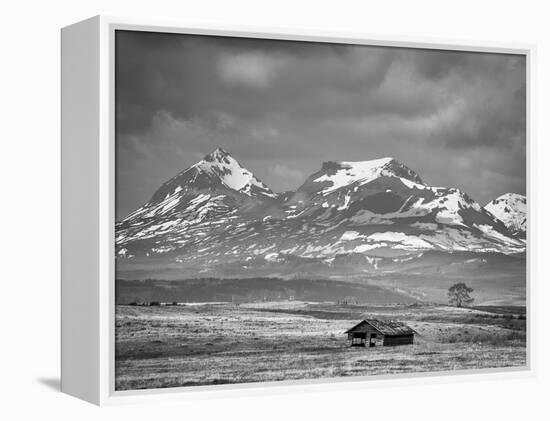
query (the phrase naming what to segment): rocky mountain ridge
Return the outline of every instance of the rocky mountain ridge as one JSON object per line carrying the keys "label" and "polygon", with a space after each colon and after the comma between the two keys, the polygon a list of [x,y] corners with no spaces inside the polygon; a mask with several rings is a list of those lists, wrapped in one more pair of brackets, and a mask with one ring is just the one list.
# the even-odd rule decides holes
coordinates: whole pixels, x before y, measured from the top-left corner
{"label": "rocky mountain ridge", "polygon": [[223,149],[217,149],[200,161],[164,183],[147,203],[116,224],[116,242],[117,268],[146,276],[168,270],[187,276],[230,276],[271,275],[292,276],[311,272],[328,276],[379,271],[386,259],[413,259],[427,252],[455,253],[459,252],[517,254],[525,251],[525,242],[515,229],[511,211],[505,214],[511,218],[502,221],[492,205],[484,208],[459,189],[427,186],[417,173],[393,158],[354,162],[327,162],[294,192],[275,193]]}

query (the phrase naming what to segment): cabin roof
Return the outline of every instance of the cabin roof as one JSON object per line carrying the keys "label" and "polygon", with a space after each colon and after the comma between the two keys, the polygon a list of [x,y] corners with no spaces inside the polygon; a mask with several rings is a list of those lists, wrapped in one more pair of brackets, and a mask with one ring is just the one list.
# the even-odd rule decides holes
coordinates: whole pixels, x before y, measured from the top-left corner
{"label": "cabin roof", "polygon": [[384,321],[376,319],[365,319],[346,331],[345,333],[349,333],[355,331],[366,323],[376,330],[381,334],[386,335],[407,335],[417,333],[411,328],[402,322],[394,321]]}

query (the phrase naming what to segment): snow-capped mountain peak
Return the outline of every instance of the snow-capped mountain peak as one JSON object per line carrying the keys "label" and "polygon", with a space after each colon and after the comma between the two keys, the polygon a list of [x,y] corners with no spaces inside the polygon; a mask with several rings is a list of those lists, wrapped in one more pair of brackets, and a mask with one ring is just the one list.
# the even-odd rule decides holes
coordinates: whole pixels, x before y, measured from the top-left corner
{"label": "snow-capped mountain peak", "polygon": [[515,234],[525,234],[527,227],[527,200],[525,196],[514,193],[505,193],[487,204],[484,208],[498,219],[503,222],[506,227]]}
{"label": "snow-capped mountain peak", "polygon": [[324,193],[328,193],[339,188],[360,180],[370,180],[380,175],[385,167],[394,159],[388,157],[374,160],[353,162],[354,161],[345,161],[333,163],[327,163],[323,166],[330,171],[313,180],[316,183],[328,182],[333,184],[323,190]]}
{"label": "snow-capped mountain peak", "polygon": [[275,198],[276,194],[250,171],[240,165],[238,161],[222,148],[218,148],[207,155],[200,161],[183,171],[165,183],[157,191],[153,197],[153,201],[160,201],[178,191],[186,192],[191,190],[204,189],[212,189],[220,187],[224,187],[249,196]]}
{"label": "snow-capped mountain peak", "polygon": [[253,173],[240,165],[238,161],[222,148],[218,148],[211,153],[207,155],[200,161],[191,167],[201,172],[218,177],[225,186],[229,188],[251,196],[255,194],[261,194],[273,198],[277,196],[265,184],[255,177]]}
{"label": "snow-capped mountain peak", "polygon": [[514,195],[505,195],[483,208],[460,189],[425,185],[416,173],[393,158],[354,162],[327,162],[296,191],[275,194],[223,149],[217,149],[161,186],[150,201],[116,225],[117,257],[131,268],[133,261],[150,267],[153,274],[159,262],[177,266],[178,277],[184,272],[195,276],[222,273],[228,268],[234,273],[280,273],[300,265],[321,264],[326,271],[343,271],[343,267],[333,263],[345,259],[378,259],[378,255],[431,251],[517,254],[525,251],[525,242],[506,225],[506,217],[525,209],[525,198]]}
{"label": "snow-capped mountain peak", "polygon": [[203,159],[204,161],[215,162],[224,162],[228,164],[229,164],[230,160],[233,159],[231,155],[224,149],[220,147],[218,147],[212,152],[206,155]]}
{"label": "snow-capped mountain peak", "polygon": [[396,177],[411,181],[423,185],[422,178],[412,170],[391,157],[386,157],[378,159],[365,161],[344,161],[336,162],[332,161],[324,162],[320,171],[312,175],[299,190],[310,191],[324,195],[331,193],[343,187],[356,183],[362,185],[382,176]]}

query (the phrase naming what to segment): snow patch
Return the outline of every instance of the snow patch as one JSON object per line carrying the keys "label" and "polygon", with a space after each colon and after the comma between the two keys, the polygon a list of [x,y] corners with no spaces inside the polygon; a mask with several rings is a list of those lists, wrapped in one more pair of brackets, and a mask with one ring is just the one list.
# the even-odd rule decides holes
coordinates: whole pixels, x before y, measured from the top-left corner
{"label": "snow patch", "polygon": [[339,162],[340,169],[337,170],[336,173],[331,175],[325,174],[312,181],[317,183],[328,182],[333,184],[329,187],[325,188],[322,193],[325,195],[344,186],[348,185],[357,181],[367,182],[382,175],[383,175],[385,165],[392,161],[392,158],[382,158],[377,160],[353,162]]}
{"label": "snow patch", "polygon": [[365,236],[356,231],[347,231],[343,233],[339,240],[340,241],[351,241],[353,240],[366,238]]}
{"label": "snow patch", "polygon": [[408,235],[402,232],[395,232],[387,231],[389,232],[377,233],[372,234],[367,238],[371,241],[383,241],[393,243],[400,243],[400,245],[396,245],[392,247],[399,248],[427,249],[432,249],[433,247],[431,244],[425,241],[418,237]]}
{"label": "snow patch", "polygon": [[345,196],[344,204],[343,204],[336,209],[338,210],[344,210],[348,208],[351,199],[352,198],[348,195]]}
{"label": "snow patch", "polygon": [[264,256],[264,259],[271,262],[275,262],[278,261],[279,254],[277,253],[269,253]]}

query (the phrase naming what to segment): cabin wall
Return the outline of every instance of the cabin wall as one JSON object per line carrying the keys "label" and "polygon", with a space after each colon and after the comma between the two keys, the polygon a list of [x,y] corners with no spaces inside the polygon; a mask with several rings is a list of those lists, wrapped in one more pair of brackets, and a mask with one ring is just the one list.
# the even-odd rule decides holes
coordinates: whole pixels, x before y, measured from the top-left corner
{"label": "cabin wall", "polygon": [[414,334],[409,335],[389,336],[385,336],[384,338],[383,345],[386,346],[391,346],[406,345],[413,344],[414,338]]}
{"label": "cabin wall", "polygon": [[375,346],[383,346],[383,338],[385,337],[369,325],[363,325],[356,329],[352,332],[348,333],[348,340],[352,341],[353,335],[354,333],[365,334],[366,336],[366,346],[368,347],[373,334],[376,335],[375,341]]}

